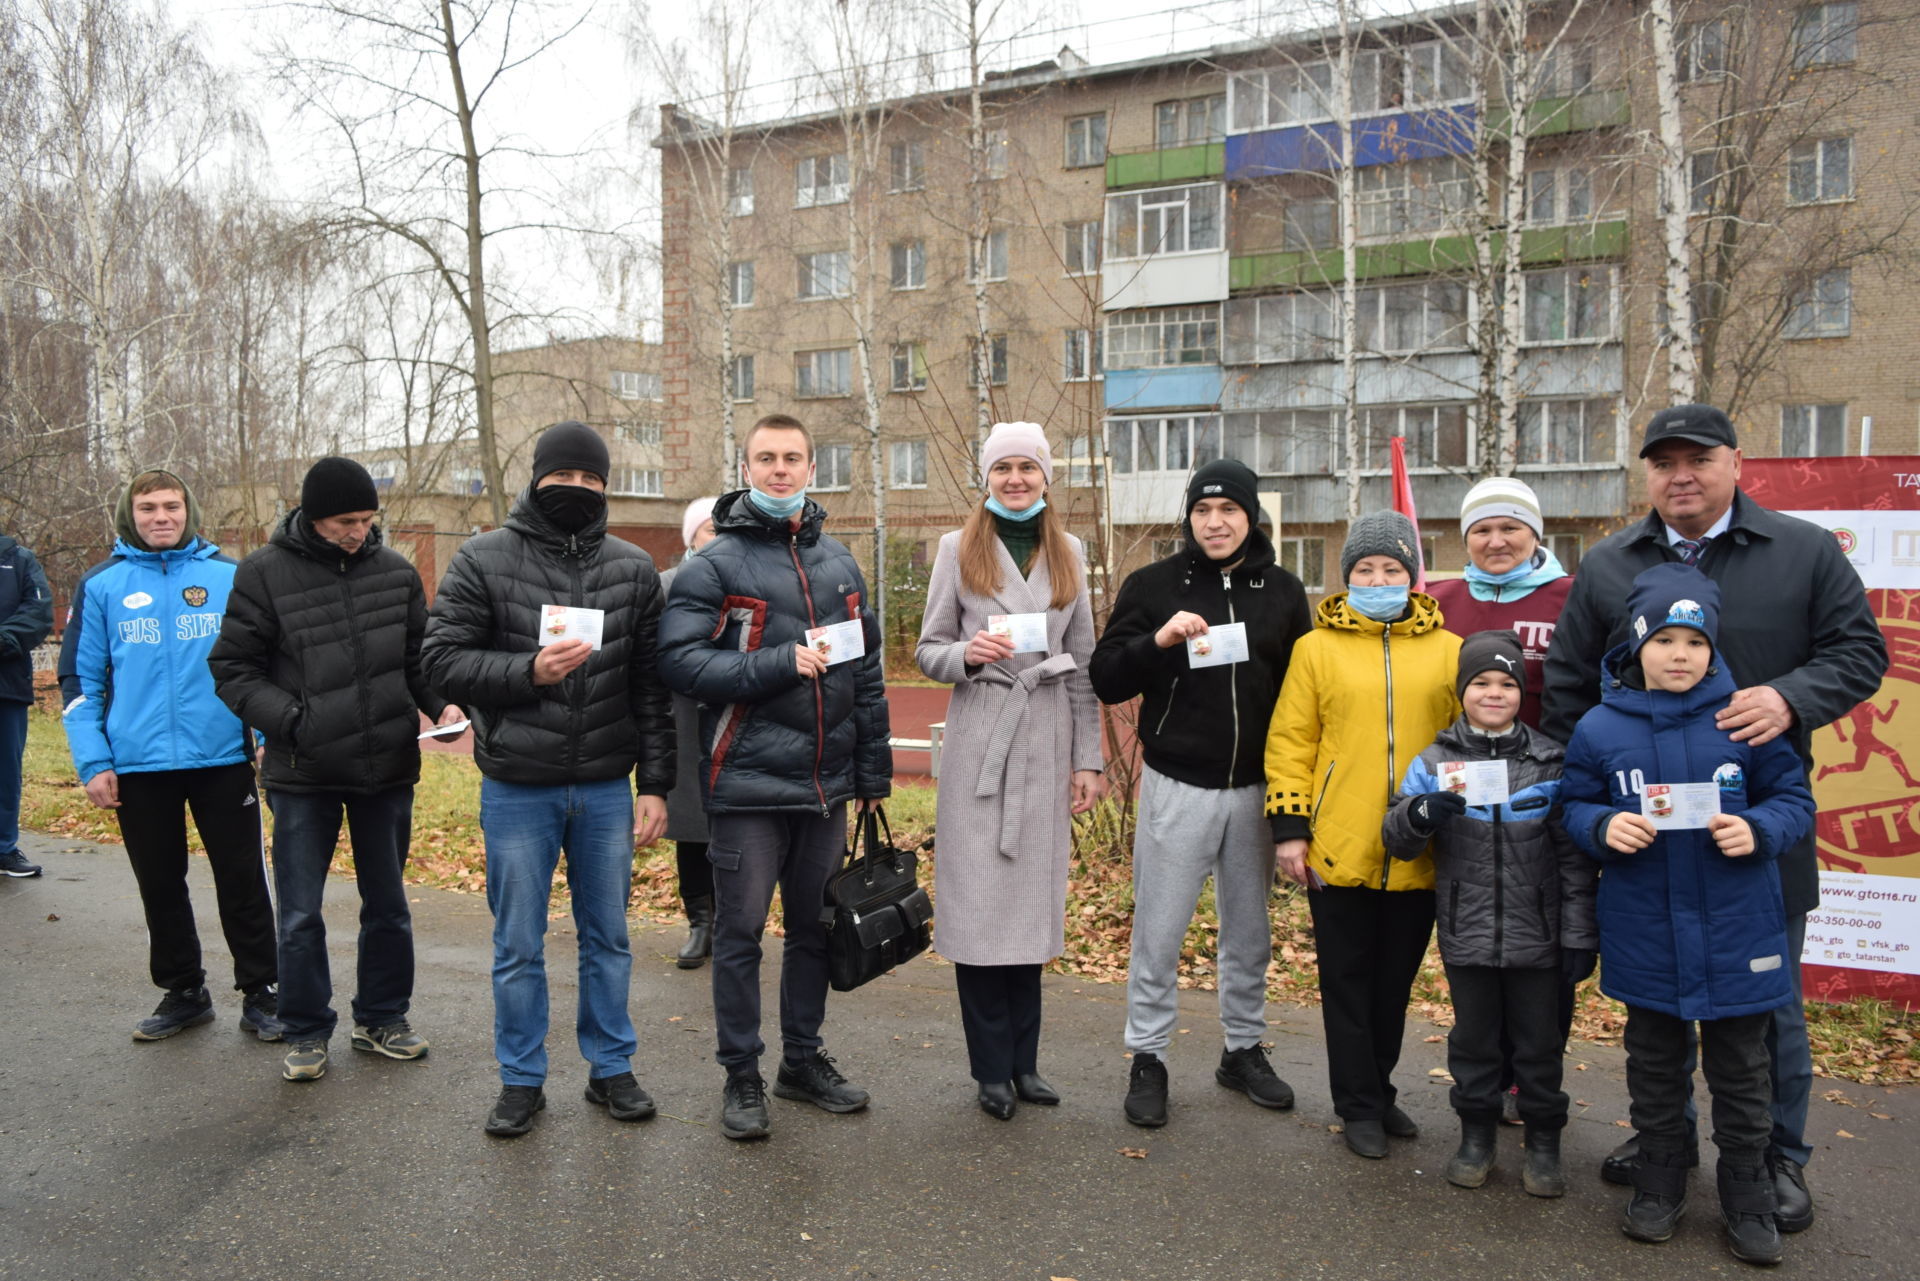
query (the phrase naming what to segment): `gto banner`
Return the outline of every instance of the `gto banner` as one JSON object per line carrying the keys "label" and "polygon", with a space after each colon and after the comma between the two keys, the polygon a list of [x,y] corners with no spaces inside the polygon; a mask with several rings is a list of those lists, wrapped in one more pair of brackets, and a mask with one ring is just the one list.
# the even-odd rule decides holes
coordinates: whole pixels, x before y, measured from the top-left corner
{"label": "gto banner", "polygon": [[1809,916],[1803,961],[1806,996],[1830,1001],[1870,995],[1912,1008],[1920,1007],[1920,456],[1746,460],[1741,485],[1758,503],[1828,527],[1860,575],[1887,641],[1892,665],[1878,694],[1814,735],[1814,793],[1818,804],[1817,847],[1821,870],[1821,906]]}

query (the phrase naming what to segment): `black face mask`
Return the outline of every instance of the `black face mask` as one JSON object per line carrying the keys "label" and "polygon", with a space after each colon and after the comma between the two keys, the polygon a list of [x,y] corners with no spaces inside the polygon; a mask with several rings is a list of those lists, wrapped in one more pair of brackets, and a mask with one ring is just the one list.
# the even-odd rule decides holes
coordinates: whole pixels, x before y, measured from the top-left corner
{"label": "black face mask", "polygon": [[536,488],[533,492],[534,503],[559,529],[570,534],[577,534],[605,515],[606,499],[603,493],[583,486],[554,484]]}

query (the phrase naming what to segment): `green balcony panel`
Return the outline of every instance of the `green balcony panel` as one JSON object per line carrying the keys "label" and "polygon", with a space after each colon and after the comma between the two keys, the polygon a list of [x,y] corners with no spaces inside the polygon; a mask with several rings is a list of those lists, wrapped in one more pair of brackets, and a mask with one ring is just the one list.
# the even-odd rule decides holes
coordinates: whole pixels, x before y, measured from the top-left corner
{"label": "green balcony panel", "polygon": [[1225,143],[1211,143],[1141,152],[1108,155],[1106,166],[1106,184],[1110,189],[1160,183],[1190,181],[1218,177],[1225,173]]}
{"label": "green balcony panel", "polygon": [[[1625,89],[1590,92],[1569,97],[1538,100],[1529,106],[1530,136],[1538,137],[1622,126],[1630,122],[1630,106]],[[1489,128],[1495,136],[1504,136],[1510,132],[1510,115],[1505,109],[1492,109],[1488,114]]]}
{"label": "green balcony panel", "polygon": [[[1344,277],[1342,253],[1337,249],[1310,251],[1284,251],[1233,256],[1229,263],[1229,286],[1232,291],[1284,288],[1311,288],[1336,283]],[[1356,252],[1356,280],[1371,280],[1458,272],[1472,264],[1474,253],[1472,239],[1461,236],[1362,246]],[[1624,257],[1627,246],[1627,224],[1623,219],[1579,226],[1523,230],[1520,256],[1528,267],[1562,262]],[[1496,257],[1504,251],[1504,236],[1495,235],[1491,250]]]}

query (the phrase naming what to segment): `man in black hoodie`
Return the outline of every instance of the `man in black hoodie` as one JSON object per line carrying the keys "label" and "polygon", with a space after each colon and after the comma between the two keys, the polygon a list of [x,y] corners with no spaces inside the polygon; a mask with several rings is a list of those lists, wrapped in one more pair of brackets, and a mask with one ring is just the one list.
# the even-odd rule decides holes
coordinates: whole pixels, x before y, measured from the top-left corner
{"label": "man in black hoodie", "polygon": [[[1294,642],[1312,628],[1311,615],[1301,581],[1275,562],[1272,541],[1258,527],[1257,478],[1242,462],[1222,459],[1202,466],[1189,481],[1182,526],[1187,546],[1179,553],[1135,572],[1124,582],[1089,667],[1094,691],[1108,704],[1141,697],[1136,730],[1146,760],[1133,849],[1135,907],[1129,973],[1126,1043],[1133,1056],[1125,1114],[1136,1126],[1161,1126],[1167,1121],[1168,1078],[1164,1058],[1173,1034],[1179,954],[1203,884],[1212,875],[1219,923],[1218,988],[1225,1043],[1215,1079],[1267,1108],[1288,1109],[1294,1093],[1272,1070],[1264,1053],[1266,973],[1272,956],[1267,901],[1274,878],[1274,847],[1263,815],[1266,735]],[[1225,663],[1209,662],[1231,651],[1244,628],[1245,658]]]}

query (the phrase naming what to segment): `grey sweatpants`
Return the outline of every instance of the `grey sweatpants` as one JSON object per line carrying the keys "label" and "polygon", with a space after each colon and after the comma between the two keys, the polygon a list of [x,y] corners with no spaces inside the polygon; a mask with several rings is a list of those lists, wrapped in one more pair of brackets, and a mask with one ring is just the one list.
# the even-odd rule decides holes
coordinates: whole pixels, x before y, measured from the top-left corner
{"label": "grey sweatpants", "polygon": [[1264,786],[1257,784],[1228,790],[1194,787],[1145,768],[1133,848],[1134,913],[1129,971],[1126,1045],[1130,1051],[1165,1056],[1177,1018],[1176,987],[1179,956],[1204,883],[1212,875],[1219,921],[1217,979],[1220,1015],[1229,1051],[1259,1044],[1266,1033],[1266,977],[1273,949],[1268,904],[1274,876],[1274,842],[1263,812]]}

